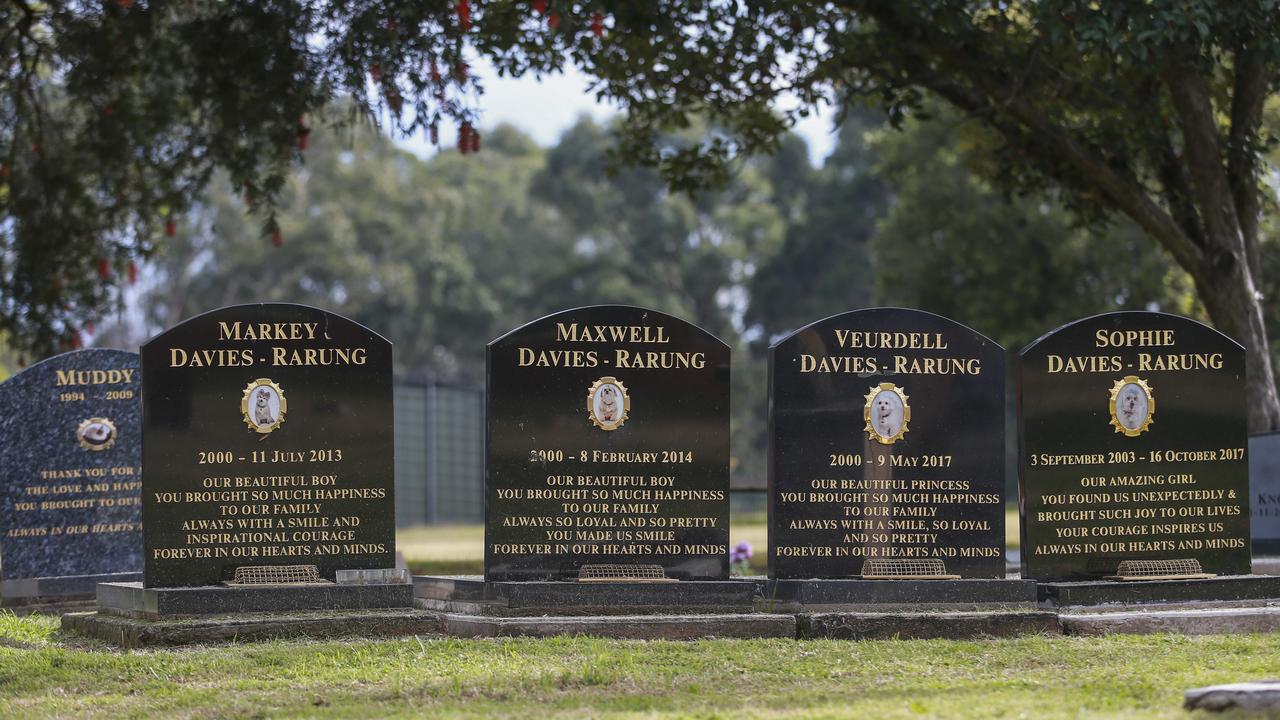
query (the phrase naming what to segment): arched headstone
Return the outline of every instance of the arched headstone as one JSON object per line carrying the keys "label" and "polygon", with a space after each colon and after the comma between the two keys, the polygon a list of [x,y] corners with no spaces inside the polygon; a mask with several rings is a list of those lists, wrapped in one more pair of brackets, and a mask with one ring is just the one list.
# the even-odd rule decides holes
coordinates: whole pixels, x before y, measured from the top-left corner
{"label": "arched headstone", "polygon": [[[0,576],[4,581],[6,596],[93,593],[93,578],[141,572],[141,498],[140,377],[137,353],[111,349],[86,349],[63,354],[38,362],[0,385],[0,541]],[[61,591],[52,588],[22,590],[22,579],[83,577],[87,579],[81,588],[63,580]]]}
{"label": "arched headstone", "polygon": [[1004,455],[1005,400],[1004,351],[999,345],[955,321],[924,311],[894,308],[874,308],[843,313],[811,324],[782,339],[770,349],[769,553],[770,577],[781,579],[857,577],[871,560],[867,574],[892,576],[940,574],[983,578],[1004,578]]}
{"label": "arched headstone", "polygon": [[338,570],[395,567],[393,478],[392,343],[362,325],[324,310],[294,304],[257,304],[223,308],[188,319],[147,342],[142,348],[143,426],[145,585],[151,587],[215,585],[233,579],[236,567],[315,566],[320,577],[332,580]]}
{"label": "arched headstone", "polygon": [[722,579],[728,577],[730,352],[728,346],[708,332],[675,317],[638,307],[603,305],[564,311],[536,320],[493,341],[487,348],[486,538],[485,572],[487,581],[576,579],[588,564],[604,574],[641,572],[648,566],[673,579]]}
{"label": "arched headstone", "polygon": [[[1151,312],[1117,312],[1086,318],[1057,328],[1020,351],[1017,364],[1023,576],[1046,580],[1125,576],[1121,561],[1197,561],[1206,574],[1241,575],[1251,572],[1244,349],[1234,340],[1206,325],[1180,316]],[[1169,566],[1171,575],[1184,574],[1185,567]],[[1154,572],[1165,566],[1145,563],[1141,567]]]}

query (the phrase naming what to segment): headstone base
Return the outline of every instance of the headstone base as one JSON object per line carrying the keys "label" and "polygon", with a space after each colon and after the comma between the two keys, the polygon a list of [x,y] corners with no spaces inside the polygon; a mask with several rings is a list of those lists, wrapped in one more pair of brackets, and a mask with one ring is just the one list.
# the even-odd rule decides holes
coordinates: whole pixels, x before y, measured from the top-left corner
{"label": "headstone base", "polygon": [[1280,710],[1280,682],[1269,680],[1267,681],[1238,683],[1198,688],[1187,690],[1184,697],[1184,709],[1191,710],[1200,709],[1213,712],[1220,712],[1232,710],[1255,713],[1274,713]]}
{"label": "headstone base", "polygon": [[707,638],[795,638],[797,621],[793,615],[773,615],[764,613],[611,615],[530,617],[498,617],[445,613],[440,616],[446,633],[456,637],[478,638],[491,637],[535,637],[540,638],[569,635],[588,635],[615,639],[688,640]]}
{"label": "headstone base", "polygon": [[244,613],[291,613],[328,610],[407,609],[413,607],[413,587],[406,583],[351,585],[329,584],[307,585],[221,586],[158,588],[144,588],[140,582],[99,584],[97,592],[98,614],[149,620],[180,617],[226,615]]}
{"label": "headstone base", "polygon": [[1062,630],[1057,612],[1040,610],[980,611],[898,612],[849,612],[803,613],[798,616],[798,637],[802,639],[822,638],[852,640],[919,639],[973,639],[995,637],[1017,637],[1027,635],[1060,635]]}
{"label": "headstone base", "polygon": [[772,579],[757,578],[758,595],[757,606],[767,612],[802,611],[816,612],[865,610],[878,612],[936,610],[967,611],[994,610],[1035,610],[1037,598],[1035,581],[1012,578],[1005,579],[903,580],[841,579]]}
{"label": "headstone base", "polygon": [[480,576],[413,576],[414,603],[421,609],[490,617],[555,615],[560,616],[632,615],[702,613],[753,613],[756,585],[744,579],[718,581],[684,581],[671,583],[611,582],[580,583],[569,581],[487,582]]}
{"label": "headstone base", "polygon": [[141,572],[35,578],[20,578],[0,581],[0,607],[10,608],[22,606],[48,606],[71,605],[81,602],[94,600],[98,583],[121,582],[133,582],[141,580]]}
{"label": "headstone base", "polygon": [[443,631],[439,614],[408,609],[324,611],[302,613],[266,613],[208,616],[152,620],[97,613],[63,614],[61,622],[63,631],[94,638],[125,648],[194,645],[227,641],[251,641],[284,638],[368,637],[390,637],[439,634]]}
{"label": "headstone base", "polygon": [[1126,605],[1201,602],[1224,602],[1250,600],[1280,599],[1280,577],[1264,575],[1241,575],[1189,580],[1044,582],[1038,585],[1039,601],[1042,607],[1090,606],[1112,604]]}
{"label": "headstone base", "polygon": [[1187,635],[1228,634],[1268,634],[1280,632],[1280,606],[1262,606],[1200,607],[1156,605],[1141,607],[1126,607],[1119,609],[1078,608],[1072,611],[1063,610],[1058,614],[1065,634],[1081,636],[1099,636],[1116,634],[1139,635],[1162,633]]}

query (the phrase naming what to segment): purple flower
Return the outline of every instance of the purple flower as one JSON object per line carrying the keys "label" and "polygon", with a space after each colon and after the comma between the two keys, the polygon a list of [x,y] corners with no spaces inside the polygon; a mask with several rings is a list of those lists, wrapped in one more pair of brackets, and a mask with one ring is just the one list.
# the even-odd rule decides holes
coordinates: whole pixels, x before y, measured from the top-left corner
{"label": "purple flower", "polygon": [[739,543],[731,550],[730,555],[731,562],[742,562],[750,559],[753,555],[753,550],[751,546],[748,542],[744,541]]}

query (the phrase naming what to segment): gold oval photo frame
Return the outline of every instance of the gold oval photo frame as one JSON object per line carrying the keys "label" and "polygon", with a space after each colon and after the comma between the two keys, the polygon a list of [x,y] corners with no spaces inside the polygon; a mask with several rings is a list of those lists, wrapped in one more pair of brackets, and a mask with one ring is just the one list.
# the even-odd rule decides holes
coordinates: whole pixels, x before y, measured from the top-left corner
{"label": "gold oval photo frame", "polygon": [[[98,417],[90,417],[80,423],[76,431],[77,440],[83,449],[96,452],[106,450],[114,445],[118,434],[117,429],[113,422],[106,418]],[[93,442],[86,438],[91,428],[98,425],[105,426],[109,431],[107,438],[102,442]]]}
{"label": "gold oval photo frame", "polygon": [[[865,424],[864,431],[868,433],[868,438],[879,442],[885,445],[891,445],[903,437],[907,431],[911,418],[911,409],[908,401],[908,397],[903,390],[892,383],[883,382],[872,387],[865,397],[864,412],[864,418]],[[872,419],[872,409],[875,398],[887,391],[897,395],[901,403],[903,411],[902,425],[897,432],[890,436],[883,435],[875,428]]]}
{"label": "gold oval photo frame", "polygon": [[[612,431],[621,427],[629,417],[631,401],[630,394],[622,382],[611,376],[604,376],[593,383],[587,393],[586,403],[588,416],[593,425],[605,431]],[[608,385],[615,386],[621,395],[620,402],[617,402],[619,412],[614,419],[603,419],[597,411],[595,402],[597,391]]]}
{"label": "gold oval photo frame", "polygon": [[[265,435],[269,434],[282,425],[285,419],[287,410],[287,400],[281,387],[269,378],[259,378],[250,382],[244,390],[240,406],[243,420],[248,427],[258,433]],[[277,416],[269,423],[260,425],[255,416],[258,409],[251,402],[254,393],[260,388],[269,388],[274,391],[279,399],[279,410]]]}
{"label": "gold oval photo frame", "polygon": [[[1133,375],[1128,375],[1116,381],[1109,393],[1109,412],[1112,425],[1117,433],[1121,433],[1129,437],[1135,437],[1148,430],[1153,421],[1156,406],[1152,388],[1146,381]],[[1142,422],[1135,428],[1128,427],[1120,420],[1117,408],[1120,392],[1129,385],[1137,386],[1144,393],[1147,405],[1147,410]]]}

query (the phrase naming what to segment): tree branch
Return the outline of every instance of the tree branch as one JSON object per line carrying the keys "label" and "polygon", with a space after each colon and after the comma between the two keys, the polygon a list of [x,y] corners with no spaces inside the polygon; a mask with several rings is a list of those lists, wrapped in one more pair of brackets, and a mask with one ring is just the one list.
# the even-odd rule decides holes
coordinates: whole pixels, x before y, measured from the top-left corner
{"label": "tree branch", "polygon": [[[937,25],[926,18],[908,14],[904,3],[860,2],[850,2],[858,13],[874,18],[879,27],[894,39],[896,51],[908,53],[915,60],[905,70],[913,81],[935,92],[959,107],[992,120],[999,114],[1006,115],[1051,148],[1059,162],[1065,161],[1073,170],[1103,192],[1115,206],[1156,239],[1193,278],[1204,273],[1204,255],[1190,233],[1150,196],[1149,192],[1133,174],[1118,171],[1085,142],[1075,138],[1069,130],[1051,120],[1045,112],[1014,92],[1014,85],[995,71],[1004,65],[987,55],[979,38],[960,47],[934,30]],[[949,67],[966,81],[967,85],[936,69]]]}

